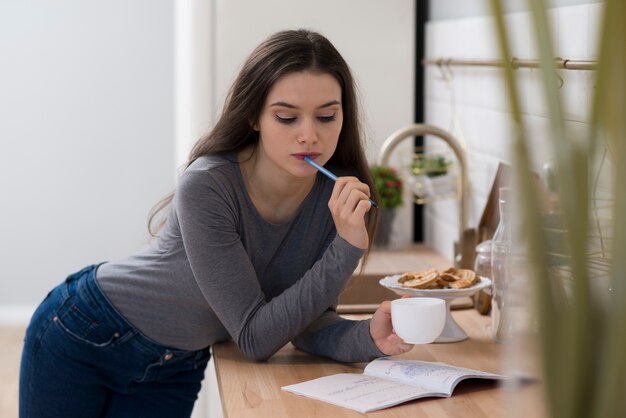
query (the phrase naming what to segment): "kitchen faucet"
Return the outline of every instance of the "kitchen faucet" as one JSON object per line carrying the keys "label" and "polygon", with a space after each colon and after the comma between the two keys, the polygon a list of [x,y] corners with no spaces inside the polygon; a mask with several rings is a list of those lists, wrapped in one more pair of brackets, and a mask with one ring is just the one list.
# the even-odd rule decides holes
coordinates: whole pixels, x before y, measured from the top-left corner
{"label": "kitchen faucet", "polygon": [[459,175],[457,178],[457,186],[458,190],[457,199],[459,203],[459,236],[457,241],[454,246],[454,262],[456,267],[467,268],[472,268],[475,246],[475,229],[467,229],[468,217],[468,191],[467,162],[464,151],[457,140],[449,133],[435,126],[427,124],[413,124],[398,130],[391,134],[384,142],[380,150],[378,158],[378,165],[387,166],[389,161],[390,156],[395,147],[406,138],[411,138],[415,136],[431,135],[435,136],[445,141],[454,153],[457,159],[459,167]]}

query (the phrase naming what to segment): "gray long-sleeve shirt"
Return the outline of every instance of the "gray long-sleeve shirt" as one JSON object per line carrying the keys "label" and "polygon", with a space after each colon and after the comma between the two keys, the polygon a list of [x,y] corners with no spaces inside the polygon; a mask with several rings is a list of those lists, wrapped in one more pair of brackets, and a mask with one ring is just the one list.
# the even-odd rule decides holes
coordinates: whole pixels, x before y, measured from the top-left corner
{"label": "gray long-sleeve shirt", "polygon": [[119,261],[106,263],[97,268],[97,281],[104,293],[124,317],[148,337],[163,345],[190,350],[203,348],[231,337],[246,355],[258,360],[267,359],[289,341],[304,351],[346,362],[368,361],[382,355],[371,339],[368,321],[347,321],[337,316],[332,306],[364,253],[337,235],[327,204],[334,184],[319,173],[313,188],[291,221],[277,225],[265,221],[257,211],[247,194],[238,164],[233,159],[219,156],[204,156],[195,161],[181,176],[166,223],[158,237],[144,252]]}

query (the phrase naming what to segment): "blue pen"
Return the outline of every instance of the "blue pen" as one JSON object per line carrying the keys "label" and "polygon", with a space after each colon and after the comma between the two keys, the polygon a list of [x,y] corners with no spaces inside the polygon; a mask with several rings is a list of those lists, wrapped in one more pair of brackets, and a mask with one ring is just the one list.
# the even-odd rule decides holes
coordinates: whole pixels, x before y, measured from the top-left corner
{"label": "blue pen", "polygon": [[[305,155],[304,160],[304,161],[314,167],[329,178],[334,181],[338,180],[337,179],[337,176],[322,166],[317,163],[309,157]],[[372,199],[368,199],[372,206],[374,207],[378,207],[378,205]]]}

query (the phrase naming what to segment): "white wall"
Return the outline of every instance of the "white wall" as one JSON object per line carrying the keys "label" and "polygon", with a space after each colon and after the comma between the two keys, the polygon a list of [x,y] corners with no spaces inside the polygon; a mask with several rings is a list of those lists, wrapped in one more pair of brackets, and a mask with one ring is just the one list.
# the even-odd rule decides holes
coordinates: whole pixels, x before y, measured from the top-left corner
{"label": "white wall", "polygon": [[[510,163],[509,150],[512,132],[506,95],[500,69],[484,67],[453,67],[450,81],[446,82],[437,66],[428,66],[426,73],[426,121],[448,130],[466,142],[471,184],[470,227],[476,227],[482,213],[499,161]],[[493,31],[494,24],[490,16],[432,21],[427,26],[426,56],[432,58],[485,59],[499,60],[498,48]],[[553,30],[555,55],[565,59],[584,60],[597,60],[596,46],[598,26],[602,5],[597,3],[550,9],[549,18]],[[540,171],[542,165],[550,160],[552,150],[547,147],[546,114],[541,94],[539,71],[534,69],[518,69],[524,120],[529,129],[529,137],[536,171]],[[588,129],[590,100],[594,85],[594,73],[589,71],[559,70],[558,74],[565,81],[561,90],[567,129],[574,133],[580,133]],[[443,254],[452,257],[452,242],[458,235],[458,206],[451,201],[444,201],[428,206],[426,214],[426,241]],[[509,13],[506,20],[512,40],[513,56],[524,59],[538,59],[528,12]]]}
{"label": "white wall", "polygon": [[[3,194],[0,206],[0,278],[4,287],[0,295],[0,319],[15,312],[25,320],[48,290],[70,273],[87,264],[122,257],[141,248],[148,240],[146,225],[148,211],[157,200],[174,187],[177,170],[195,139],[213,124],[227,88],[245,57],[262,38],[279,29],[306,27],[324,32],[335,44],[353,68],[361,93],[367,126],[368,154],[373,162],[381,142],[394,130],[412,122],[414,110],[414,0],[398,0],[391,3],[374,0],[315,1],[268,0],[261,2],[247,0],[180,0],[87,2],[75,0],[57,2],[8,0],[0,3],[0,186]],[[397,242],[410,242],[411,216],[409,204],[397,227]]]}
{"label": "white wall", "polygon": [[64,0],[59,2],[10,0],[0,2],[0,186],[2,199],[0,206],[0,306],[6,314],[12,307],[36,305],[49,289],[70,273],[88,264],[121,257],[140,248],[148,239],[146,220],[150,207],[174,186],[173,39],[173,3],[168,0],[107,1],[103,2]]}

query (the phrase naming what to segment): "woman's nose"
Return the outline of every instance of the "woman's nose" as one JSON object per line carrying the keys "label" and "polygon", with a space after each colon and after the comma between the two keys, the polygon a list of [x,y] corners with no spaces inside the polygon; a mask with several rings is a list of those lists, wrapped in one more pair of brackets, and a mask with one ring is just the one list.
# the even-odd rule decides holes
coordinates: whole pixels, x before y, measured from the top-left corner
{"label": "woman's nose", "polygon": [[317,143],[318,139],[317,133],[313,122],[307,121],[302,124],[301,129],[298,135],[298,142],[303,143]]}

